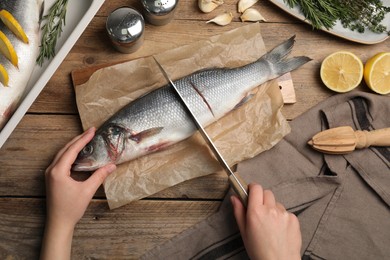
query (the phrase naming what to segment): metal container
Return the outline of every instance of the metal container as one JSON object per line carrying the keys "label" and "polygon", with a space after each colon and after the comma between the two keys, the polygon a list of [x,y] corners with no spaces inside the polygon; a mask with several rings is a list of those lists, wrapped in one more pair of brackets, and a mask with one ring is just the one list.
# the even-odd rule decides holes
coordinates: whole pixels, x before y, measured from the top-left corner
{"label": "metal container", "polygon": [[130,53],[134,52],[139,49],[143,42],[144,37],[145,23],[143,16],[137,11],[129,7],[120,7],[112,12],[108,17],[106,23],[106,29],[112,43],[115,48],[119,51],[123,53]]}
{"label": "metal container", "polygon": [[150,23],[154,25],[158,25],[158,26],[167,24],[168,23],[173,19],[176,6],[177,6],[178,0],[142,0],[142,4],[144,8],[144,13],[146,20]]}

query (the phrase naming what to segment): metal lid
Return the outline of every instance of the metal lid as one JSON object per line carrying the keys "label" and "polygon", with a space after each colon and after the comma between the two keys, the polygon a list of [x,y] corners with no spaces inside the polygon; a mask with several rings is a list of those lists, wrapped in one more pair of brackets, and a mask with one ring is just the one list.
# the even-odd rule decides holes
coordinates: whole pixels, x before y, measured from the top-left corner
{"label": "metal lid", "polygon": [[112,41],[117,42],[123,43],[127,43],[135,41],[140,38],[143,34],[145,25],[144,20],[141,14],[137,11],[131,8],[127,7],[122,7],[115,10],[108,16],[106,24],[106,29]]}
{"label": "metal lid", "polygon": [[148,12],[155,15],[161,16],[166,15],[170,13],[174,10],[177,4],[178,0],[142,0],[142,3],[147,12]]}

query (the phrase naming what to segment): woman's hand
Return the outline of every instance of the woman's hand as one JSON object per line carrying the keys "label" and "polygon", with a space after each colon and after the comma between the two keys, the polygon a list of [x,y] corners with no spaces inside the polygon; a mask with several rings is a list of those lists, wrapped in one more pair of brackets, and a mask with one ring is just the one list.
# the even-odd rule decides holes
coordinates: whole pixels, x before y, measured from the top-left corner
{"label": "woman's hand", "polygon": [[240,201],[236,196],[232,196],[231,200],[234,208],[234,214],[238,225],[248,254],[251,259],[300,259],[301,237],[299,222],[297,218],[294,214],[287,212],[283,205],[276,201],[273,193],[269,190],[264,190],[259,184],[249,184],[249,191],[248,208],[245,209]]}
{"label": "woman's hand", "polygon": [[53,161],[46,171],[46,191],[47,197],[46,208],[47,214],[45,232],[42,246],[41,259],[70,259],[71,245],[74,227],[82,217],[93,196],[108,175],[116,169],[116,166],[112,164],[107,165],[97,170],[85,181],[81,182],[74,180],[71,176],[71,167],[81,149],[94,137],[95,129],[91,128],[82,134],[76,137],[57,153]]}

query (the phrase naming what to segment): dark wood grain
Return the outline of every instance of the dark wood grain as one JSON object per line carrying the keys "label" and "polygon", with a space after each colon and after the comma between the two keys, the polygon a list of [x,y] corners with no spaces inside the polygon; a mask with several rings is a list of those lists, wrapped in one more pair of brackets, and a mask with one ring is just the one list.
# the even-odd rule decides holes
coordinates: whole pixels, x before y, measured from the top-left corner
{"label": "dark wood grain", "polygon": [[[72,245],[72,259],[136,259],[146,251],[174,236],[208,217],[218,209],[220,202],[210,201],[164,201],[144,200],[132,203],[118,209],[110,211],[105,200],[93,200],[87,210],[82,220],[77,224]],[[38,259],[44,227],[45,213],[45,199],[13,198],[0,198],[0,232],[1,238],[0,259]]]}

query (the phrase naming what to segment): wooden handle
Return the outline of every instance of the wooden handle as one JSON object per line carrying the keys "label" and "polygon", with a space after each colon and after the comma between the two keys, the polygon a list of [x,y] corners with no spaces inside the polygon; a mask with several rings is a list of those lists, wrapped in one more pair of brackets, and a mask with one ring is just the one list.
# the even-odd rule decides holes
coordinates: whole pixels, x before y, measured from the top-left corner
{"label": "wooden handle", "polygon": [[377,130],[369,131],[356,131],[355,133],[357,142],[356,144],[356,148],[365,148],[371,146],[390,146],[390,128],[386,128]]}
{"label": "wooden handle", "polygon": [[[228,178],[230,184],[233,189],[245,207],[246,209],[248,205],[248,186],[244,180],[236,173],[235,172],[234,177],[231,173]],[[241,187],[240,185],[241,183]],[[245,193],[244,191],[245,189]]]}

